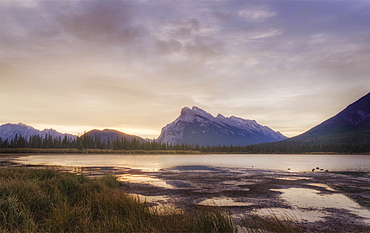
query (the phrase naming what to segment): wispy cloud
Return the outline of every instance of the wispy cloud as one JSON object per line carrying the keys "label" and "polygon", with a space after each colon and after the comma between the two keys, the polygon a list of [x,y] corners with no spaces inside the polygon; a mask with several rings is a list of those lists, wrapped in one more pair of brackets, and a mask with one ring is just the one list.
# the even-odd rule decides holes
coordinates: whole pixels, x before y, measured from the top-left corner
{"label": "wispy cloud", "polygon": [[260,30],[256,32],[250,34],[249,38],[254,39],[259,39],[271,37],[277,36],[282,34],[283,33],[282,30],[276,29],[271,29],[273,28],[265,30]]}
{"label": "wispy cloud", "polygon": [[259,23],[263,22],[268,19],[273,17],[276,16],[276,12],[269,11],[264,9],[254,8],[249,8],[241,10],[238,13],[240,16],[244,18],[248,21],[254,23]]}

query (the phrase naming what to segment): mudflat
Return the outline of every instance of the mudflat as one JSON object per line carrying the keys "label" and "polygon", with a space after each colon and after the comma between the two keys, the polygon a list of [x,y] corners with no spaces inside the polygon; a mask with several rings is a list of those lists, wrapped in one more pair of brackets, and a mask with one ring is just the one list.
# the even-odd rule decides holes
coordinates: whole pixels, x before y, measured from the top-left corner
{"label": "mudflat", "polygon": [[261,216],[281,215],[290,217],[300,222],[306,232],[370,232],[370,174],[365,172],[326,172],[316,171],[308,173],[303,173],[284,171],[271,171],[252,169],[230,169],[201,166],[182,166],[162,170],[157,172],[148,172],[132,171],[126,175],[120,175],[120,179],[129,183],[125,188],[127,192],[139,194],[141,198],[146,198],[149,205],[158,206],[170,204],[180,208],[190,208],[196,205],[216,205],[231,212],[237,224],[242,217],[257,214]]}

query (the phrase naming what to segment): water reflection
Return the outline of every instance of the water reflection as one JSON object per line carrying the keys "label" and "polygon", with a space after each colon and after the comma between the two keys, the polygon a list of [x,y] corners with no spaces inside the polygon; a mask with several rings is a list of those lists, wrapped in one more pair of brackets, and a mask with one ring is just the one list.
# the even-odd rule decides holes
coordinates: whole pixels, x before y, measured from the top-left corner
{"label": "water reflection", "polygon": [[282,180],[294,181],[303,180],[308,180],[311,178],[305,177],[280,177],[275,179]]}
{"label": "water reflection", "polygon": [[321,187],[329,191],[338,191],[334,189],[325,184],[317,183],[308,183],[306,184],[310,186]]}
{"label": "water reflection", "polygon": [[145,171],[158,171],[161,169],[177,166],[195,166],[223,167],[234,168],[248,168],[272,170],[282,170],[287,171],[288,167],[292,171],[304,171],[309,172],[318,166],[331,171],[370,171],[370,156],[366,155],[286,155],[282,154],[276,155],[264,155],[242,154],[237,155],[233,154],[217,155],[131,155],[109,154],[63,154],[49,155],[41,154],[39,155],[22,156],[14,159],[15,162],[26,164],[41,165],[76,166],[82,167],[95,166],[104,166],[127,167],[133,169],[139,169]]}
{"label": "water reflection", "polygon": [[234,206],[238,207],[243,206],[248,206],[253,205],[253,203],[241,202],[234,201],[232,198],[226,197],[214,197],[216,198],[212,198],[206,199],[198,203],[198,205],[217,206],[225,207],[230,206]]}
{"label": "water reflection", "polygon": [[170,189],[174,188],[174,187],[163,180],[161,179],[155,178],[145,175],[127,174],[123,174],[125,175],[118,175],[118,180],[121,181],[125,182],[134,183],[146,184],[154,186],[159,187]]}
{"label": "water reflection", "polygon": [[270,189],[273,191],[278,191],[283,193],[279,196],[294,207],[299,208],[311,209],[316,210],[323,210],[327,208],[346,209],[352,213],[364,218],[364,221],[368,224],[370,224],[370,211],[362,207],[358,204],[346,196],[342,194],[319,194],[321,192],[313,189],[301,188],[291,188],[287,189]]}
{"label": "water reflection", "polygon": [[151,210],[162,215],[167,214],[176,213],[180,213],[184,210],[178,208],[172,203],[173,199],[166,196],[161,195],[157,196],[150,196],[138,194],[129,194],[132,196],[139,199],[142,202],[147,204]]}

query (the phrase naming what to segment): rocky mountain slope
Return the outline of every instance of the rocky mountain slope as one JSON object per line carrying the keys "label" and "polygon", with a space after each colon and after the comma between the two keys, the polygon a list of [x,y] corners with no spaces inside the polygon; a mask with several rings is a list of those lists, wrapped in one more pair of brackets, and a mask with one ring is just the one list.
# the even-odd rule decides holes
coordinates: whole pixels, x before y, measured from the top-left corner
{"label": "rocky mountain slope", "polygon": [[279,132],[275,132],[270,128],[259,124],[253,120],[247,120],[233,116],[229,117],[226,117],[220,114],[215,117],[203,110],[197,107],[192,107],[192,109],[186,107],[181,110],[180,116],[173,122],[164,127],[157,141],[160,142],[172,144],[184,144],[205,146],[230,145],[248,145],[269,142],[274,142],[283,140],[287,138]]}
{"label": "rocky mountain slope", "polygon": [[369,93],[348,106],[336,115],[302,134],[287,140],[287,142],[304,143],[318,143],[322,144],[325,143],[358,144],[370,144],[370,93]]}

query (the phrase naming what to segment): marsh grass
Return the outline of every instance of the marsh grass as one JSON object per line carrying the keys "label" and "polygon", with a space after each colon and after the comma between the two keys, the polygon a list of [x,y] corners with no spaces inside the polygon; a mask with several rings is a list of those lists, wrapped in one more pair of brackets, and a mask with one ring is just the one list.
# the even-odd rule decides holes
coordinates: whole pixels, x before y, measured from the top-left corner
{"label": "marsh grass", "polygon": [[[113,176],[109,175],[96,179],[89,179],[84,176],[47,169],[11,168],[2,167],[0,171],[0,232],[217,232],[237,232],[236,225],[232,222],[231,214],[215,206],[200,206],[186,211],[168,207],[163,209],[149,207],[137,197],[125,193],[119,188],[122,184]],[[279,217],[272,212],[268,218],[256,214],[244,217],[240,229],[244,232],[258,233],[263,232],[302,232],[301,228],[295,218],[287,214]]]}
{"label": "marsh grass", "polygon": [[155,209],[148,207],[137,198],[124,193],[119,187],[121,184],[115,177],[108,175],[98,179],[89,179],[80,175],[64,173],[49,169],[0,168],[0,232],[235,232],[236,230],[230,215],[217,208],[202,208],[189,211],[169,211],[164,214]]}
{"label": "marsh grass", "polygon": [[271,211],[268,216],[262,216],[256,213],[255,213],[250,216],[246,216],[242,217],[242,223],[241,227],[244,232],[253,233],[268,233],[272,232],[277,233],[298,233],[303,232],[303,228],[300,221],[298,219],[294,214],[290,214],[287,212],[279,212],[277,215],[275,212]]}

